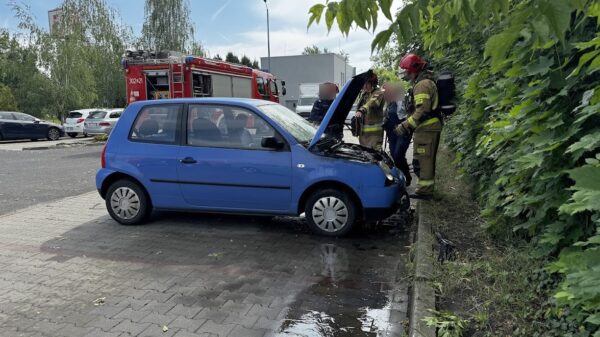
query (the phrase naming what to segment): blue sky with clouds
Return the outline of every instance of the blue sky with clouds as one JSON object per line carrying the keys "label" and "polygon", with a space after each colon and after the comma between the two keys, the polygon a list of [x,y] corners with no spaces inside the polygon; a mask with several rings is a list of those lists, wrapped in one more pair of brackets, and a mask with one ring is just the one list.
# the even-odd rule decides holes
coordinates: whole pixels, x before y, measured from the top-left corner
{"label": "blue sky with clouds", "polygon": [[[240,55],[245,54],[254,60],[267,55],[266,30],[266,12],[263,0],[190,0],[191,10],[191,18],[195,26],[197,40],[201,41],[212,55],[217,54],[225,55],[229,50]],[[370,68],[370,43],[374,34],[359,30],[352,32],[348,38],[342,36],[335,28],[328,34],[323,24],[306,29],[309,8],[316,3],[323,3],[325,0],[268,0],[270,11],[271,35],[271,56],[300,54],[306,45],[316,44],[321,48],[325,47],[334,52],[343,50],[350,54],[350,63],[361,71]],[[139,33],[143,22],[144,0],[106,0],[108,4],[118,11],[123,21]],[[25,0],[20,2],[29,5],[39,25],[47,29],[48,25],[47,11],[60,5],[60,0]],[[13,17],[6,0],[0,0],[0,27],[15,31],[17,22]],[[390,22],[380,15],[378,31],[389,26]]]}

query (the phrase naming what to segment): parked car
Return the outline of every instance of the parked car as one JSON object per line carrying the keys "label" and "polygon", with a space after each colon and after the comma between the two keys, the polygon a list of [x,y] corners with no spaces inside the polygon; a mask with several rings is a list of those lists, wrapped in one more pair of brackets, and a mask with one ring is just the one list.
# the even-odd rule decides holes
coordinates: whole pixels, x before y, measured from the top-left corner
{"label": "parked car", "polygon": [[92,135],[103,134],[109,134],[120,117],[124,109],[109,109],[107,110],[99,110],[91,112],[84,122],[84,134]]}
{"label": "parked car", "polygon": [[[335,101],[318,129],[289,109],[276,103],[260,100],[229,98],[201,98],[135,102],[129,105],[115,127],[102,153],[102,167],[96,174],[96,185],[112,218],[123,225],[134,225],[142,223],[154,209],[247,214],[296,216],[305,213],[309,227],[316,233],[331,236],[347,234],[358,220],[372,220],[385,218],[397,209],[399,200],[405,195],[405,179],[385,153],[354,144],[347,144],[323,134],[327,126],[344,120],[368,75],[364,73],[353,78]],[[220,129],[213,120],[216,113],[222,116]]]}
{"label": "parked car", "polygon": [[89,135],[84,132],[84,123],[89,114],[95,111],[101,110],[103,109],[83,109],[79,110],[74,110],[69,112],[65,121],[64,126],[65,132],[69,137],[74,138],[82,134],[85,138]]}
{"label": "parked car", "polygon": [[40,139],[57,140],[64,135],[63,127],[54,123],[43,121],[33,116],[19,112],[0,111],[0,140],[10,140],[27,139],[36,140]]}

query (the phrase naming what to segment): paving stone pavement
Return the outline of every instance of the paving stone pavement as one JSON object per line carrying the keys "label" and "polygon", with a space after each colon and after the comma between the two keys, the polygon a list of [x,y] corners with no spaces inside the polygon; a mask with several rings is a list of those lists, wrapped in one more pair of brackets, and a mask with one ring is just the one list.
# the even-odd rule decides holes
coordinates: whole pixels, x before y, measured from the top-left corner
{"label": "paving stone pavement", "polygon": [[108,217],[103,200],[93,192],[32,207],[0,216],[0,336],[243,336],[402,336],[406,323],[407,284],[405,266],[408,238],[404,231],[386,226],[358,230],[349,238],[333,239],[317,237],[308,233],[301,219],[289,218],[264,219],[253,217],[167,213],[156,213],[148,224],[135,227],[120,226]]}

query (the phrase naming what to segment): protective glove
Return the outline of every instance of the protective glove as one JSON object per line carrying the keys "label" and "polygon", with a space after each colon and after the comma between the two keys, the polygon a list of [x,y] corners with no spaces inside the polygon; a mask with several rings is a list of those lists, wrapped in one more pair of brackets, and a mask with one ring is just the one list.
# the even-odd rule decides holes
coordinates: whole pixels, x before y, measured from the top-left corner
{"label": "protective glove", "polygon": [[398,136],[406,136],[410,134],[410,130],[406,128],[403,124],[399,124],[394,130],[394,133]]}

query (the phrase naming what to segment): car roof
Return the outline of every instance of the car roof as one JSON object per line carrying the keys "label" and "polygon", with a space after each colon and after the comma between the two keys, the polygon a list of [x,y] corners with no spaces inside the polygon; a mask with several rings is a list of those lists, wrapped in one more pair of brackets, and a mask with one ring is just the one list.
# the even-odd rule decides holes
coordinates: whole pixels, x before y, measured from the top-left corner
{"label": "car roof", "polygon": [[243,98],[219,97],[204,97],[202,98],[182,98],[172,99],[150,100],[140,101],[129,104],[132,105],[140,105],[145,106],[149,105],[172,104],[177,103],[182,104],[192,104],[196,103],[211,104],[218,104],[241,105],[251,106],[256,107],[268,104],[277,104],[277,103],[269,101],[257,99]]}
{"label": "car roof", "polygon": [[73,110],[69,111],[69,113],[74,112],[83,113],[87,113],[97,111],[107,111],[107,109],[101,108],[96,108],[92,109],[81,109]]}

